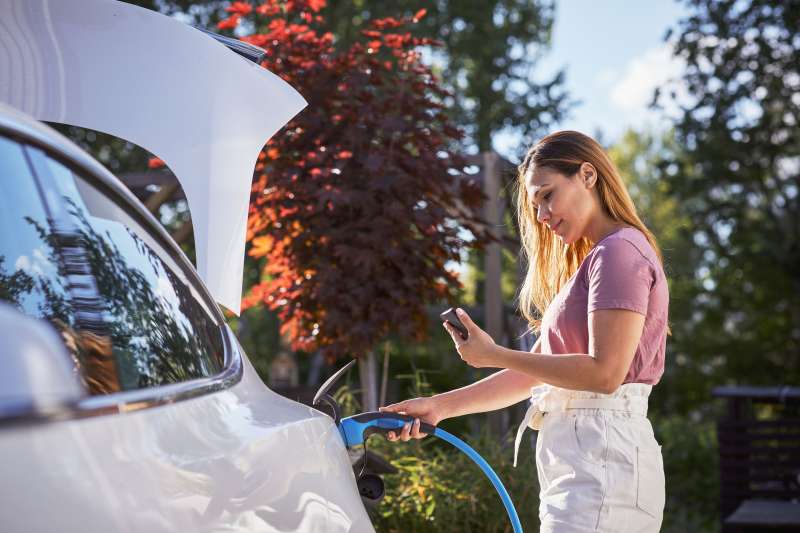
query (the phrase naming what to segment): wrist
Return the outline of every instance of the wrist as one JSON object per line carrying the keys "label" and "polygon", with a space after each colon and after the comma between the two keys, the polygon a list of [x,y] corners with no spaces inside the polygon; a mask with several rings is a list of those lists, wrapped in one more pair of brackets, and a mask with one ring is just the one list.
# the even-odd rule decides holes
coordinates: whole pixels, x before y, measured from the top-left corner
{"label": "wrist", "polygon": [[507,349],[499,345],[495,344],[491,347],[492,353],[492,359],[494,362],[494,366],[498,368],[511,368],[510,350]]}
{"label": "wrist", "polygon": [[450,395],[448,391],[444,393],[436,394],[430,398],[433,404],[433,411],[437,419],[436,424],[448,418],[452,418],[452,409],[450,401]]}

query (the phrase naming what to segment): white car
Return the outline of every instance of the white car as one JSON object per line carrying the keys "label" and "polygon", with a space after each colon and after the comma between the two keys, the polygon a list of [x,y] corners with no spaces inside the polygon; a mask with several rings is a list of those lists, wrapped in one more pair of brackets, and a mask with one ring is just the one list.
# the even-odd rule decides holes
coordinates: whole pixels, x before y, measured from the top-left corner
{"label": "white car", "polygon": [[189,261],[153,216],[113,175],[56,131],[0,103],[0,305],[0,486],[0,529],[5,532],[62,531],[88,532],[131,531],[372,531],[342,439],[330,416],[273,393],[259,379]]}
{"label": "white car", "polygon": [[[140,8],[107,0],[0,0],[0,235],[0,531],[5,532],[374,531],[358,491],[351,461],[334,421],[321,412],[277,395],[262,383],[224,320],[217,301],[238,312],[247,202],[254,161],[265,140],[302,107],[303,101],[276,77],[192,28]],[[117,133],[165,159],[181,180],[192,210],[198,256],[197,270],[147,209],[111,173],[68,140],[38,120],[51,120]],[[259,107],[249,106],[243,93],[274,95]],[[131,72],[134,62],[155,81],[144,87]],[[208,105],[188,109],[194,98]]]}
{"label": "white car", "polygon": [[5,532],[60,531],[373,531],[361,500],[347,452],[331,417],[271,392],[259,379],[189,261],[155,219],[118,179],[53,129],[0,104],[0,300],[0,359],[0,530]]}

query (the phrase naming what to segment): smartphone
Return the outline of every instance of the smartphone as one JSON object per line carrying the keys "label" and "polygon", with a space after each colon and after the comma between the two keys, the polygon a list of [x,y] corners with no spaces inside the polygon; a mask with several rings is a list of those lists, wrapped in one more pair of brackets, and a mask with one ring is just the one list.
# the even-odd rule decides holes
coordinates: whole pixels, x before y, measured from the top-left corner
{"label": "smartphone", "polygon": [[443,322],[447,322],[453,326],[459,333],[463,340],[467,340],[468,336],[468,332],[466,328],[463,324],[458,317],[456,313],[455,308],[450,308],[439,315]]}

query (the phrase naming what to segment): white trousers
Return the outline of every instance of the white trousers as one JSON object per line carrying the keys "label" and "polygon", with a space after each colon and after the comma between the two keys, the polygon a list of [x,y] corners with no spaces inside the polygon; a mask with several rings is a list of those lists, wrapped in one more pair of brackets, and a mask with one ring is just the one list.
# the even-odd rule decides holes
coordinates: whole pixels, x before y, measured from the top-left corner
{"label": "white trousers", "polygon": [[532,389],[531,405],[518,431],[515,446],[515,466],[519,444],[526,426],[539,430],[536,446],[536,459],[540,493],[540,533],[615,532],[656,532],[660,530],[665,500],[665,482],[661,449],[654,437],[652,427],[647,417],[647,400],[652,386],[644,384],[624,384],[611,395],[563,389],[546,385]]}

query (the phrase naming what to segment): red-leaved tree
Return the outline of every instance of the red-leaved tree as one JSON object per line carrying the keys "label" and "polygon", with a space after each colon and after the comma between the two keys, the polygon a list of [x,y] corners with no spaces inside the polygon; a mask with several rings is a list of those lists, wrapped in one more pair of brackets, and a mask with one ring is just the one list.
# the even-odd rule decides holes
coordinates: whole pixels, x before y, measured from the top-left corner
{"label": "red-leaved tree", "polygon": [[418,47],[437,43],[413,37],[404,29],[424,15],[424,9],[411,19],[381,19],[347,50],[337,50],[319,12],[325,0],[271,1],[256,6],[236,1],[228,9],[231,17],[219,23],[219,29],[255,28],[255,33],[240,38],[269,51],[263,66],[287,81],[305,97],[309,106],[271,139],[260,155],[252,190],[248,228],[248,255],[259,264],[263,280],[247,288],[242,309],[263,304],[277,311],[293,349],[320,350],[331,359],[346,354],[357,356],[369,351],[390,332],[415,340],[423,340],[427,327],[425,304],[451,298],[459,284],[456,274],[445,267],[466,246],[459,229],[469,230],[481,245],[488,237],[478,215],[484,197],[479,186],[463,174],[464,160],[455,152],[461,133],[451,124],[442,103],[447,95],[428,68],[422,64]]}

